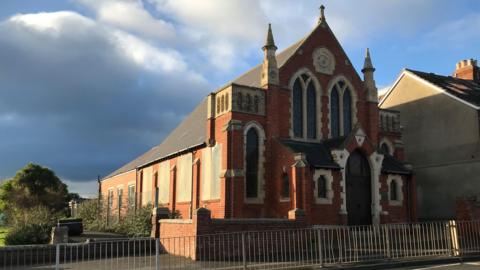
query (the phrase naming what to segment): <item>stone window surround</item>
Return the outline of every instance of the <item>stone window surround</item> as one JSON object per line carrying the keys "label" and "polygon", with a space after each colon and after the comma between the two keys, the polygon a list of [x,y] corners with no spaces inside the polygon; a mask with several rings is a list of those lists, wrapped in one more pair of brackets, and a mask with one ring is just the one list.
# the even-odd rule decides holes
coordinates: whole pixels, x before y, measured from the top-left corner
{"label": "stone window surround", "polygon": [[[314,191],[315,203],[318,204],[332,204],[334,194],[332,186],[333,182],[333,175],[331,170],[317,169],[316,169],[313,176],[314,186]],[[327,196],[326,198],[319,197],[318,190],[318,179],[322,176],[324,176],[326,180]]]}
{"label": "stone window surround", "polygon": [[383,143],[384,145],[384,142],[387,146],[389,151],[388,150],[388,154],[389,154],[393,156],[395,147],[394,145],[388,138],[384,137],[380,140],[379,147],[380,149]]}
{"label": "stone window surround", "polygon": [[[322,109],[321,111],[322,104],[321,99],[322,95],[322,91],[321,86],[313,72],[311,72],[307,67],[303,67],[296,71],[291,78],[289,83],[290,95],[290,126],[289,133],[291,138],[297,140],[306,141],[317,142],[322,139],[322,135],[321,131],[322,127]],[[302,87],[302,106],[303,104],[302,112],[303,116],[302,120],[303,132],[303,137],[295,137],[293,131],[293,87],[295,82],[298,77],[299,79],[303,73],[310,77],[314,84],[316,96],[316,139],[308,139],[307,136],[307,92],[306,86],[302,80],[300,80]]]}
{"label": "stone window surround", "polygon": [[350,90],[351,98],[351,119],[352,123],[351,124],[352,130],[358,120],[357,117],[357,105],[358,97],[354,87],[348,79],[343,75],[338,75],[332,79],[329,84],[328,88],[328,113],[327,111],[328,116],[328,120],[329,138],[332,138],[331,121],[330,117],[331,107],[330,96],[331,98],[331,92],[333,88],[338,82],[343,81],[345,82],[345,86],[343,88],[337,87],[341,90],[338,92],[339,102],[339,118],[340,136],[349,135],[344,133],[343,112],[343,97],[344,93],[347,88]]}
{"label": "stone window surround", "polygon": [[243,142],[244,168],[246,168],[246,144],[247,142],[246,137],[248,132],[251,128],[255,128],[258,134],[259,138],[259,160],[258,171],[257,190],[258,194],[257,198],[246,198],[246,176],[244,176],[244,203],[251,204],[263,204],[265,195],[264,184],[264,171],[265,171],[264,167],[265,159],[265,139],[266,139],[264,131],[262,127],[258,122],[254,121],[249,121],[251,122],[246,123],[244,127],[243,138],[244,138]]}
{"label": "stone window surround", "polygon": [[[402,176],[398,175],[389,174],[387,178],[388,194],[388,202],[390,206],[402,206],[403,204],[403,185]],[[390,190],[391,182],[394,181],[397,185],[397,200],[392,200],[390,196]]]}

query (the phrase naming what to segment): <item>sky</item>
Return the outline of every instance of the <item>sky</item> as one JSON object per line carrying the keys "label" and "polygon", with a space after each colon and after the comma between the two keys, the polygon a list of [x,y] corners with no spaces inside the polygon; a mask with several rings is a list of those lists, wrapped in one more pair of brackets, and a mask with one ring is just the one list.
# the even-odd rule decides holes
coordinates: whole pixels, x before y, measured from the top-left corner
{"label": "sky", "polygon": [[362,1],[340,0],[59,0],[0,0],[0,179],[8,179],[30,161],[50,168],[69,185],[70,191],[86,196],[95,196],[97,190],[96,177],[106,175],[157,144],[208,94],[262,61],[263,44],[268,23],[272,23],[273,33],[279,50],[286,48],[311,31],[318,20],[320,4],[325,5],[327,21],[358,71],[362,67],[365,49],[369,47],[376,70],[376,81],[379,89],[385,89],[392,84],[403,68],[407,68],[447,75],[451,75],[458,60],[480,57],[480,2],[476,0],[366,0]]}

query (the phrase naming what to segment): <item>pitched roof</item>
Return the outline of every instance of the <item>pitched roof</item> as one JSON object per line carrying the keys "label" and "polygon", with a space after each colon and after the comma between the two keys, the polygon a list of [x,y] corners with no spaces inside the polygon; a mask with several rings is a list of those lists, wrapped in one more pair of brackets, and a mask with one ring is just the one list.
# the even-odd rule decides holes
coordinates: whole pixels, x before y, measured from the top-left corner
{"label": "pitched roof", "polygon": [[404,174],[408,175],[412,173],[412,171],[411,170],[406,168],[405,165],[394,157],[388,154],[384,154],[384,158],[382,164],[382,169],[381,167],[382,172],[389,173],[400,174]]}
{"label": "pitched roof", "polygon": [[339,165],[334,161],[331,155],[328,147],[323,143],[302,142],[286,139],[281,139],[279,142],[288,148],[295,153],[304,153],[306,157],[308,163],[312,166],[318,168],[329,168],[340,169]]}
{"label": "pitched roof", "polygon": [[[225,85],[235,84],[258,88],[262,86],[260,85],[261,79],[261,70],[262,64],[260,64],[246,72],[227,84]],[[276,55],[276,57],[278,68],[282,67],[287,61],[289,59],[293,56],[298,49],[303,43],[307,37],[304,37],[292,45]],[[225,87],[219,89],[223,89]]]}
{"label": "pitched roof", "polygon": [[169,135],[162,143],[152,148],[148,151],[107,176],[104,179],[136,169],[136,168],[181,152],[187,149],[205,144],[206,138],[207,101],[206,97],[194,110],[191,114],[184,119]]}
{"label": "pitched roof", "polygon": [[[319,143],[307,142],[303,142],[287,139],[283,139],[279,140],[281,144],[285,146],[293,152],[296,153],[301,153],[305,154],[306,159],[309,164],[315,168],[340,169],[340,167],[334,160],[331,154],[332,150],[342,146],[346,137],[340,137],[333,139],[325,140]],[[404,174],[411,174],[411,170],[407,169],[403,163],[391,155],[385,154],[384,157],[381,170],[385,173]]]}
{"label": "pitched roof", "polygon": [[403,76],[405,74],[410,75],[432,85],[441,91],[450,96],[469,105],[470,105],[476,109],[480,109],[480,82],[476,81],[457,78],[450,76],[446,76],[430,73],[409,69],[405,69],[395,83],[383,97],[379,105],[381,106],[384,101],[386,100],[390,93],[395,87],[395,86]]}

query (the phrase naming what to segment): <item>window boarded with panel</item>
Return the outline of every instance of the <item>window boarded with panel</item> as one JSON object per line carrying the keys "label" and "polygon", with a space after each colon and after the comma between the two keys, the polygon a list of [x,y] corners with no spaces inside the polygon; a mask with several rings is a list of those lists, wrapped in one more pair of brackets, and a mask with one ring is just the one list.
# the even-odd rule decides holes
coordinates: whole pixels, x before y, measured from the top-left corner
{"label": "window boarded with panel", "polygon": [[143,170],[142,192],[142,205],[144,206],[152,203],[152,187],[153,169],[152,167],[148,167],[144,169]]}
{"label": "window boarded with panel", "polygon": [[168,160],[163,162],[162,161],[159,165],[158,178],[158,200],[159,204],[165,204],[169,202],[170,180],[170,161]]}
{"label": "window boarded with panel", "polygon": [[177,176],[176,193],[176,197],[178,202],[190,202],[192,194],[191,195],[192,189],[192,154],[190,153],[177,158]]}
{"label": "window boarded with panel", "polygon": [[212,200],[220,198],[220,179],[222,156],[222,148],[220,144],[217,144],[213,147],[205,148],[202,154],[201,169],[201,181],[202,185],[201,186],[202,200]]}

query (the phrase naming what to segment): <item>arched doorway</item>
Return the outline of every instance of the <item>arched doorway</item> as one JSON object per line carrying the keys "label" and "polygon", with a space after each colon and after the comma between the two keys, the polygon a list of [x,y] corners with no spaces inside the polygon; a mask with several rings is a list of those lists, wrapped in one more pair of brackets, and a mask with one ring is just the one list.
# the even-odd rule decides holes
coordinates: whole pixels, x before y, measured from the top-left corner
{"label": "arched doorway", "polygon": [[346,196],[348,219],[348,225],[367,225],[372,223],[371,204],[371,176],[369,163],[366,157],[360,152],[357,150],[350,154],[346,167]]}

